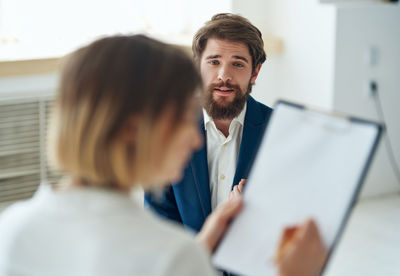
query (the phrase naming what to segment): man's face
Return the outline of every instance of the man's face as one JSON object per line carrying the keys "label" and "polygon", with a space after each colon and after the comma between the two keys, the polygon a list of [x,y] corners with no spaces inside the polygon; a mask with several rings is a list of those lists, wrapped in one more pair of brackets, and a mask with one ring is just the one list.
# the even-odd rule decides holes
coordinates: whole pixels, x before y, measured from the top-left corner
{"label": "man's face", "polygon": [[226,40],[215,39],[211,38],[207,42],[205,49],[200,60],[200,70],[204,86],[206,90],[204,96],[204,107],[209,115],[214,119],[232,119],[238,115],[242,110],[260,69],[261,65],[257,65],[253,73],[252,70],[252,60],[247,45],[239,42],[234,42]]}

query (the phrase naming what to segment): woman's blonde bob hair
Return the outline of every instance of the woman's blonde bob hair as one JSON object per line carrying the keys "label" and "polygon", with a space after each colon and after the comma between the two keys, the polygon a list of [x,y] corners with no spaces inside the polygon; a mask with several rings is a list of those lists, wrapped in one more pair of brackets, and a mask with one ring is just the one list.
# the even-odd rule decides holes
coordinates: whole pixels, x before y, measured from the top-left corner
{"label": "woman's blonde bob hair", "polygon": [[[67,57],[62,70],[59,88],[54,107],[50,124],[48,153],[53,166],[79,179],[85,183],[108,187],[132,184],[133,176],[140,180],[140,174],[146,170],[146,157],[152,146],[148,143],[151,130],[165,110],[170,108],[173,112],[171,127],[176,126],[187,107],[187,103],[201,85],[201,79],[191,59],[178,49],[142,35],[117,36],[100,39],[85,47],[79,49]],[[141,124],[136,130],[134,146],[130,143],[121,143],[120,134],[131,116],[139,116]]]}

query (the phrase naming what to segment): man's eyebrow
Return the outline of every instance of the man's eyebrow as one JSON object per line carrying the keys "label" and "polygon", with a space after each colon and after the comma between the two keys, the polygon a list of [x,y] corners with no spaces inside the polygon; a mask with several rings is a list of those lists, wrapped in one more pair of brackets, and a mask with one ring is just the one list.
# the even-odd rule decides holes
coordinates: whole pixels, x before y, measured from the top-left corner
{"label": "man's eyebrow", "polygon": [[[242,60],[247,63],[249,63],[249,62],[245,57],[241,56],[240,56],[234,55],[236,56],[232,56],[232,58]],[[207,60],[212,59],[221,58],[221,55],[210,55],[205,58]]]}
{"label": "man's eyebrow", "polygon": [[206,57],[206,60],[210,59],[221,58],[221,55],[210,55]]}
{"label": "man's eyebrow", "polygon": [[233,58],[237,59],[242,60],[247,63],[249,63],[247,59],[245,57],[239,56],[233,56]]}

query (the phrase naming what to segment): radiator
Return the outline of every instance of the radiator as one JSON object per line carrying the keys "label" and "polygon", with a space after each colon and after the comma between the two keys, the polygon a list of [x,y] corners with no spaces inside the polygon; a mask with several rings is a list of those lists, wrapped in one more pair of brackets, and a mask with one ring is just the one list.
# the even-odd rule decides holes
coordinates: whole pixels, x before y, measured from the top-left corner
{"label": "radiator", "polygon": [[61,176],[59,172],[51,170],[47,161],[46,153],[47,131],[48,121],[53,100],[51,96],[45,96],[41,97],[34,97],[15,99],[6,99],[0,100],[0,210],[14,202],[20,200],[30,198],[37,189],[40,183],[45,182],[56,184]]}

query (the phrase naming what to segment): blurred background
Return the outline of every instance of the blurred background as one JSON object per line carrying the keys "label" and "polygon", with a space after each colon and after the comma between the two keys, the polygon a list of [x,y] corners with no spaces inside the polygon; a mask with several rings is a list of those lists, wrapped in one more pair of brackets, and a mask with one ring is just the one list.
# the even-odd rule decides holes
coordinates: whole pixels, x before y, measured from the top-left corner
{"label": "blurred background", "polygon": [[45,155],[47,123],[54,93],[57,87],[57,73],[61,57],[82,45],[106,35],[143,33],[182,47],[189,55],[192,37],[196,30],[216,12],[233,12],[245,16],[263,32],[267,57],[253,91],[253,97],[272,107],[277,99],[284,99],[326,110],[335,111],[385,123],[386,132],[371,167],[359,200],[333,259],[329,264],[328,275],[400,275],[400,271],[394,264],[395,256],[400,256],[400,240],[397,234],[400,230],[400,125],[399,121],[400,84],[400,7],[397,1],[360,0],[248,0],[244,1],[236,0],[168,0],[115,0],[111,1],[45,0],[0,0],[0,210],[17,200],[31,197],[41,181],[57,182],[60,174],[49,169]]}

